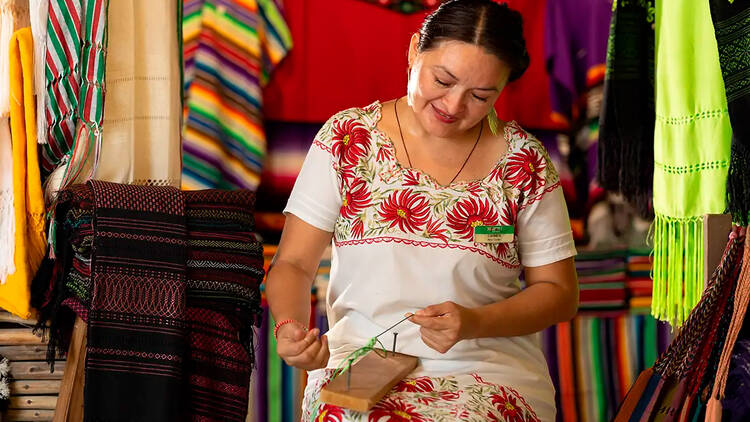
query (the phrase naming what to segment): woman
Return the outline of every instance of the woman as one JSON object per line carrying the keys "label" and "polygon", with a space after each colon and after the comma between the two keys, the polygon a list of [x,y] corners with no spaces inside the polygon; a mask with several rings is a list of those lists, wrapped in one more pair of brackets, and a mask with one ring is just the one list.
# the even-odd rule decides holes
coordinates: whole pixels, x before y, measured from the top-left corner
{"label": "woman", "polygon": [[[333,116],[317,134],[285,210],[287,220],[267,283],[268,302],[277,324],[278,353],[288,364],[310,371],[303,420],[313,412],[332,420],[378,420],[382,415],[420,420],[555,420],[554,391],[536,333],[555,323],[570,319],[577,310],[578,291],[573,259],[575,252],[567,212],[557,175],[542,145],[515,123],[500,123],[491,110],[505,84],[521,76],[528,64],[519,13],[488,0],[454,0],[445,3],[426,19],[419,33],[412,37],[409,52],[409,80],[406,98],[346,110]],[[412,313],[410,320],[397,326],[399,352],[419,357],[419,367],[365,415],[316,402],[321,386],[343,358],[389,326]],[[310,313],[309,292],[322,252],[333,239],[333,256],[327,302],[330,331],[318,339],[318,329],[305,332]],[[523,269],[526,289],[520,290],[519,275]],[[382,339],[391,348],[390,334]],[[482,235],[490,230],[501,235]]]}

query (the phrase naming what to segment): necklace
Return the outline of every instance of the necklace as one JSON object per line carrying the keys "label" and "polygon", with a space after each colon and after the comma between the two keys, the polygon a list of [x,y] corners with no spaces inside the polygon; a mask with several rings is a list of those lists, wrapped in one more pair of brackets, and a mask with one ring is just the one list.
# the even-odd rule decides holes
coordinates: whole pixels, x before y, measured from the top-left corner
{"label": "necklace", "polygon": [[[471,150],[463,163],[456,174],[451,180],[448,185],[452,184],[460,174],[469,160],[469,159],[477,146],[482,134],[484,123],[483,119],[480,123],[480,128],[479,133],[475,142]],[[400,98],[394,102],[394,110],[397,123],[402,144],[404,148],[407,158],[408,163],[410,168],[413,168],[412,162],[411,162],[407,146],[406,145],[404,139],[397,109],[397,105]]]}

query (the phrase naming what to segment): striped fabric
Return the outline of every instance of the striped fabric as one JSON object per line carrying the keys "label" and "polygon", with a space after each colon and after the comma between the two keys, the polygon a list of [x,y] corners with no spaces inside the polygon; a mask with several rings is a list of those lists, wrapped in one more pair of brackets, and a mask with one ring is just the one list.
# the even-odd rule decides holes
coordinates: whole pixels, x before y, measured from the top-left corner
{"label": "striped fabric", "polygon": [[261,167],[266,149],[265,135],[262,123],[262,88],[274,66],[280,62],[291,46],[290,32],[283,19],[278,0],[186,0],[183,7],[183,36],[185,71],[185,95],[183,155],[183,189],[213,188],[238,188],[255,189],[259,182]]}
{"label": "striped fabric", "polygon": [[[107,11],[109,0],[50,0],[47,27],[46,62],[46,80],[47,102],[46,106],[47,140],[42,152],[42,171],[44,179],[61,164],[68,163],[62,184],[66,186],[80,174],[84,163],[92,150],[98,155],[104,102],[104,77],[107,37]],[[96,168],[96,155],[92,171]]]}

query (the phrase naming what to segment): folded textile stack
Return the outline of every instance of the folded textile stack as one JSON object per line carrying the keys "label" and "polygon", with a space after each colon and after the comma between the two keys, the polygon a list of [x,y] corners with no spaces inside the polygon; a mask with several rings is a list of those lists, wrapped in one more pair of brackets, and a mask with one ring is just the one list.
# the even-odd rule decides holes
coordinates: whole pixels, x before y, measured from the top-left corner
{"label": "folded textile stack", "polygon": [[581,251],[576,257],[576,269],[578,274],[580,293],[580,310],[603,309],[614,309],[623,308],[626,303],[626,292],[625,288],[626,274],[626,251],[621,249],[598,251]]}
{"label": "folded textile stack", "polygon": [[[50,322],[49,360],[67,348],[64,341],[75,313],[88,323],[84,410],[86,418],[106,420],[113,413],[130,420],[162,420],[176,416],[206,420],[244,421],[247,413],[248,387],[253,361],[253,325],[259,325],[261,310],[259,286],[264,274],[262,267],[262,247],[253,234],[253,194],[248,191],[202,191],[184,192],[168,187],[121,185],[107,182],[92,181],[62,191],[59,196],[54,223],[54,259],[47,259],[33,281],[33,303],[40,311],[39,328]],[[121,372],[122,367],[130,368],[128,373]]]}
{"label": "folded textile stack", "polygon": [[628,251],[627,264],[627,279],[626,284],[631,312],[638,313],[650,313],[651,302],[653,283],[651,276],[652,267],[651,248],[642,248],[640,249],[631,249]]}
{"label": "folded textile stack", "polygon": [[610,316],[578,316],[569,322],[561,323],[542,331],[542,344],[556,392],[557,421],[572,422],[586,422],[610,420],[639,372],[653,364],[659,353],[665,350],[671,339],[668,324],[657,321],[649,315],[631,315],[624,311],[619,311]]}

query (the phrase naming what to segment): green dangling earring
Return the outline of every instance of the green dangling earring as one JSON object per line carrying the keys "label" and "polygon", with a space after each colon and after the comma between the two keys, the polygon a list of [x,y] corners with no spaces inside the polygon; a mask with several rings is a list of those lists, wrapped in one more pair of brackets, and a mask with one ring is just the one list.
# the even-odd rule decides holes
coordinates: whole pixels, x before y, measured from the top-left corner
{"label": "green dangling earring", "polygon": [[493,135],[497,135],[499,128],[500,123],[499,118],[496,111],[494,107],[493,107],[487,116],[488,120],[489,129]]}

